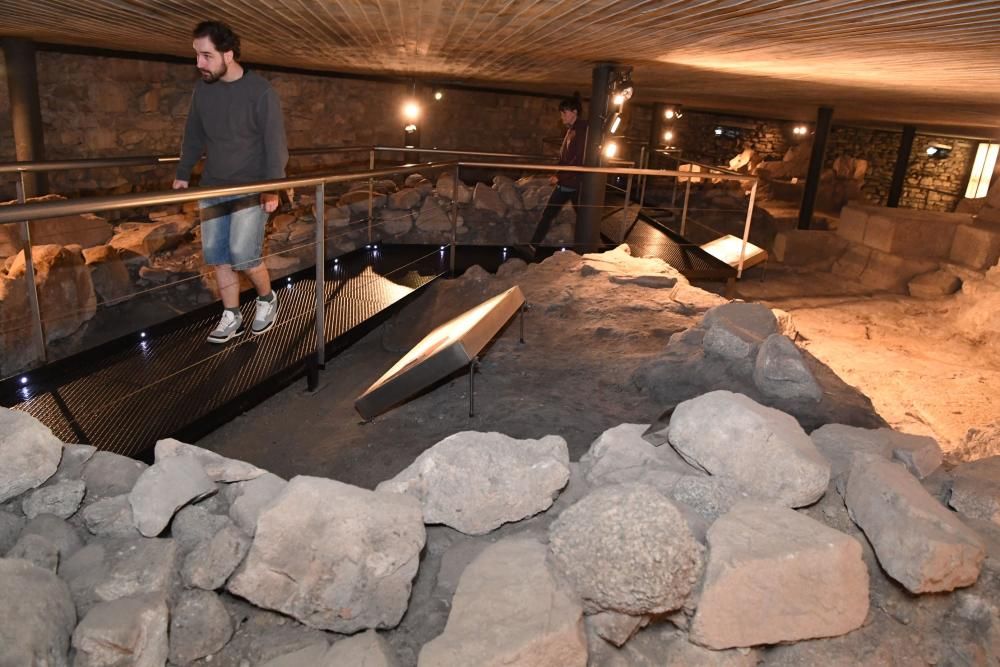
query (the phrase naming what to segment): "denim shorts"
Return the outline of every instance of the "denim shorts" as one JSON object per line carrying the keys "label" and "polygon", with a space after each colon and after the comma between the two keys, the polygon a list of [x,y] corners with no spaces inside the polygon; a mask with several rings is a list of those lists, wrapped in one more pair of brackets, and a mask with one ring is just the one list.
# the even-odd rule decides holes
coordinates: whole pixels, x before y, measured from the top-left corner
{"label": "denim shorts", "polygon": [[231,265],[234,270],[247,270],[260,265],[267,215],[260,204],[260,194],[236,195],[209,198],[199,201],[201,216],[201,233],[204,259],[207,265]]}

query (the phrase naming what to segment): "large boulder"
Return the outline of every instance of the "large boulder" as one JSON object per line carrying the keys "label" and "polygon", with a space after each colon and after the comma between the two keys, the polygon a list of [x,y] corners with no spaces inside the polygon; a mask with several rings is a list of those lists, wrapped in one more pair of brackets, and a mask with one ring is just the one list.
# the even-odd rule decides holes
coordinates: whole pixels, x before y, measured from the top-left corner
{"label": "large boulder", "polygon": [[584,667],[587,663],[587,650],[583,630],[581,606],[548,571],[545,564],[546,548],[535,539],[514,537],[505,539],[486,548],[463,572],[454,595],[446,627],[442,634],[424,645],[419,656],[418,667],[451,667],[460,665],[544,667]]}
{"label": "large boulder", "polygon": [[36,666],[65,667],[69,665],[68,654],[70,640],[77,617],[67,584],[53,573],[20,559],[0,559],[0,661],[0,667]]}
{"label": "large boulder", "polygon": [[154,461],[160,462],[166,459],[181,456],[193,458],[202,468],[205,474],[214,482],[240,482],[253,479],[266,474],[265,470],[251,464],[238,460],[225,457],[206,449],[185,443],[172,438],[157,440],[154,449]]}
{"label": "large boulder", "polygon": [[708,531],[709,557],[705,576],[691,630],[691,639],[714,650],[840,635],[860,627],[867,615],[869,578],[859,541],[793,510],[753,501],[745,501],[715,522]]}
{"label": "large boulder", "polygon": [[606,610],[634,615],[663,613],[680,608],[687,600],[702,572],[704,549],[696,540],[681,513],[673,503],[651,486],[643,484],[622,484],[602,487],[592,492],[562,513],[551,526],[549,534],[549,560],[556,571],[570,581],[589,613]]}
{"label": "large boulder", "polygon": [[125,259],[140,258],[149,258],[157,253],[172,249],[183,243],[197,222],[193,215],[181,215],[149,223],[139,222],[125,223],[119,227],[120,230],[107,244]]}
{"label": "large boulder", "polygon": [[284,612],[313,627],[349,633],[368,628],[389,628],[398,624],[407,607],[412,582],[426,537],[419,503],[413,497],[391,493],[377,493],[327,479],[299,476],[292,479],[277,498],[260,514],[252,547],[244,563],[228,582],[227,589],[259,606]]}
{"label": "large boulder", "polygon": [[163,596],[147,594],[105,602],[94,606],[81,621],[73,633],[73,646],[76,650],[75,667],[107,667],[126,664],[144,667],[165,664],[168,657],[168,608]]}
{"label": "large boulder", "polygon": [[901,466],[877,456],[858,454],[854,459],[847,483],[845,501],[851,518],[865,533],[883,569],[894,579],[914,593],[940,592],[971,585],[977,580],[986,555],[984,543],[978,535],[962,523],[923,488],[920,483]]}
{"label": "large boulder", "polygon": [[204,471],[197,459],[190,456],[178,456],[160,459],[142,473],[129,494],[129,498],[136,526],[142,534],[148,537],[154,537],[160,534],[169,523],[175,512],[189,502],[210,495],[216,491],[216,486]]}
{"label": "large boulder", "polygon": [[0,407],[0,462],[0,503],[40,485],[56,472],[61,458],[63,449],[61,441],[52,434],[51,430],[29,414],[21,411]]}
{"label": "large boulder", "polygon": [[669,442],[687,461],[713,475],[720,475],[738,481],[756,498],[769,500],[787,507],[799,507],[811,504],[820,498],[827,489],[831,467],[793,417],[774,409],[766,407],[741,394],[720,390],[707,393],[679,404],[671,416],[668,433]]}
{"label": "large boulder", "polygon": [[778,332],[777,320],[769,308],[760,304],[733,302],[711,308],[705,314],[701,325],[706,329],[703,345],[706,352],[731,359],[753,358],[759,347],[767,337]]}
{"label": "large boulder", "polygon": [[787,399],[801,399],[819,402],[822,398],[823,391],[806,365],[800,352],[790,339],[780,334],[772,334],[765,339],[758,350],[753,373],[754,384],[766,395]]}
{"label": "large boulder", "polygon": [[557,436],[520,440],[502,434],[465,431],[449,436],[421,454],[415,462],[392,479],[379,484],[375,491],[409,494],[420,501],[425,523],[442,523],[467,534],[478,535],[487,533],[505,523],[522,519],[547,509],[569,479],[569,456],[566,441]]}
{"label": "large boulder", "polygon": [[108,245],[102,245],[82,250],[86,266],[90,270],[95,292],[101,303],[110,305],[129,298],[133,291],[133,284],[127,267],[116,249]]}
{"label": "large boulder", "polygon": [[481,182],[476,184],[473,194],[472,200],[473,206],[477,209],[488,211],[493,213],[498,217],[503,218],[507,213],[507,206],[496,191],[486,184]]}
{"label": "large boulder", "polygon": [[[81,248],[76,246],[42,245],[32,247],[32,253],[36,287],[46,341],[51,342],[70,335],[75,332],[96,314],[97,301],[91,274],[85,263]],[[7,279],[15,281],[11,288],[27,294],[24,279],[26,269],[23,251],[16,257],[7,274]],[[26,330],[21,324],[20,337],[30,338],[30,329]],[[24,316],[30,321],[31,314],[25,302]]]}
{"label": "large boulder", "polygon": [[432,197],[426,197],[416,219],[416,227],[423,231],[446,231],[451,230],[452,226],[450,215],[438,202],[436,198]]}
{"label": "large boulder", "polygon": [[950,506],[966,516],[995,523],[1000,526],[1000,456],[993,456],[960,465],[952,471],[953,480],[949,502]]}
{"label": "large boulder", "polygon": [[169,637],[169,659],[171,663],[179,665],[188,664],[217,652],[230,640],[234,631],[233,623],[223,603],[216,594],[204,591],[185,591],[173,606],[170,616]]}

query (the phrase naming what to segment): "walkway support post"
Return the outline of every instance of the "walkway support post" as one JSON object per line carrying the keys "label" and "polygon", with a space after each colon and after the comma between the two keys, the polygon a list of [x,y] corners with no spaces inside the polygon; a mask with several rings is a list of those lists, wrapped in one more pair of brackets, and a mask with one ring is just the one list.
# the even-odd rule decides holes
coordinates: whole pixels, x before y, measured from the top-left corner
{"label": "walkway support post", "polygon": [[832,125],[833,109],[829,107],[819,107],[813,143],[809,166],[799,214],[798,229],[810,229],[818,192],[819,182],[825,157],[826,147]]}
{"label": "walkway support post", "polygon": [[[1,38],[6,69],[11,121],[15,146],[15,157],[17,161],[44,161],[44,137],[39,98],[35,44],[29,40],[14,38]],[[42,173],[33,172],[26,174],[23,180],[25,199],[48,192],[47,177]]]}
{"label": "walkway support post", "polygon": [[[600,246],[600,225],[605,200],[606,174],[588,173],[583,176],[575,238],[575,244],[579,252],[592,252]],[[601,156],[600,149],[602,144],[605,119],[608,109],[610,76],[616,65],[608,63],[602,63],[593,68],[592,75],[592,89],[589,109],[588,132],[584,162],[584,166],[597,167],[601,166]]]}
{"label": "walkway support post", "polygon": [[905,179],[916,133],[916,127],[912,125],[904,125],[902,134],[887,201],[887,207],[897,208],[899,204],[905,183]]}

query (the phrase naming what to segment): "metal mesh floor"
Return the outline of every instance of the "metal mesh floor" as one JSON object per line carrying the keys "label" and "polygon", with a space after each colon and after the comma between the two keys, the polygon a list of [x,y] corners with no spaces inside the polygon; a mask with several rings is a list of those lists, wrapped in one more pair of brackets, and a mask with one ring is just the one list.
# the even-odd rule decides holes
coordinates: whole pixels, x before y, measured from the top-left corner
{"label": "metal mesh floor", "polygon": [[[15,377],[0,384],[0,404],[30,413],[48,426],[62,441],[96,445],[100,449],[131,456],[145,455],[158,438],[171,437],[194,440],[302,376],[307,358],[315,352],[314,306],[316,282],[311,268],[275,289],[280,302],[278,318],[272,330],[260,337],[248,333],[222,346],[206,343],[206,336],[219,320],[217,303],[150,329],[145,340],[134,334],[31,372],[32,383],[22,387]],[[393,306],[448,271],[448,254],[435,246],[380,246],[378,250],[358,250],[326,265],[325,313],[326,352],[345,346],[347,339],[362,335]],[[490,248],[459,248],[456,257],[458,272],[475,262],[492,271],[500,262],[500,252]],[[241,306],[246,322],[253,318],[253,299],[248,297]]]}

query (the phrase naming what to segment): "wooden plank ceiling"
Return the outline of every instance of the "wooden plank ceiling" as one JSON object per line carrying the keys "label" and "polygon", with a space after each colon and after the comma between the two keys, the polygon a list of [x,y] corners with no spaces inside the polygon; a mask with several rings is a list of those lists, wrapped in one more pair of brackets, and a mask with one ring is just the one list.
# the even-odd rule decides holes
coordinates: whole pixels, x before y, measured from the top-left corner
{"label": "wooden plank ceiling", "polygon": [[297,68],[410,77],[435,83],[461,82],[523,90],[568,93],[576,89],[588,93],[592,64],[605,60],[633,66],[638,102],[678,102],[692,107],[791,120],[810,120],[819,105],[833,105],[836,120],[891,127],[909,122],[921,129],[997,138],[1000,114],[1000,1],[960,0],[219,0],[207,4],[203,0],[0,0],[0,35],[25,37],[39,42],[191,56],[189,30],[199,20],[216,17],[232,24],[243,37],[244,60]]}

